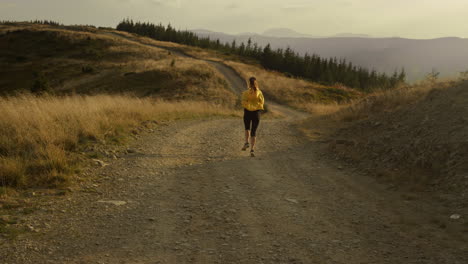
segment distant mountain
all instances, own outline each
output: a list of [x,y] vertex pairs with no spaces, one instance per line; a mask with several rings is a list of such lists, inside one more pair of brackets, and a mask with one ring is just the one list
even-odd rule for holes
[[[454,76],[460,72],[468,70],[468,39],[452,37],[425,40],[398,38],[373,38],[366,35],[357,35],[360,37],[328,37],[322,38],[300,37],[275,37],[256,34],[252,35],[230,35],[211,31],[203,33],[196,33],[202,36],[209,36],[213,39],[219,39],[223,42],[230,42],[235,39],[238,43],[245,42],[250,38],[255,42],[262,46],[270,43],[273,49],[290,47],[301,54],[316,54],[325,58],[333,57],[344,58],[354,64],[382,72],[392,73],[396,69],[405,68],[410,81],[418,80],[423,78],[434,69],[440,72],[442,77]],[[268,33],[271,34],[294,34],[287,31],[275,31]],[[345,36],[352,36],[347,32]]]
[[273,28],[267,30],[261,34],[253,32],[244,32],[233,35],[234,34],[227,34],[225,33],[212,31],[204,29],[194,29],[189,31],[202,35],[215,35],[238,36],[261,36],[265,37],[286,38],[349,38],[353,37],[358,38],[370,38],[370,35],[363,34],[345,33],[341,33],[331,36],[316,36],[308,34],[303,34],[288,28]]
[[[216,36],[221,36],[228,37],[228,38],[233,36],[235,35],[224,34],[226,33],[212,31],[203,29],[195,29],[191,30],[187,30],[194,33],[200,36]],[[217,38],[219,37],[215,37]]]
[[252,32],[243,32],[236,35],[240,36],[259,36],[260,34]]
[[331,37],[344,38],[348,38],[352,37],[359,38],[371,38],[371,36],[366,34],[361,34],[345,33],[341,33],[334,35]]
[[265,32],[261,35],[271,37],[290,38],[295,38],[310,37],[308,38],[314,37],[314,36],[306,34],[303,34],[288,28],[273,28],[265,31]]

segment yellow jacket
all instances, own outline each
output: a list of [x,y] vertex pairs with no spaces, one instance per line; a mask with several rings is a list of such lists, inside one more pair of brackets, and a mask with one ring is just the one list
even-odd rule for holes
[[249,111],[264,110],[264,98],[262,93],[258,88],[256,92],[252,89],[243,92],[242,95],[242,106]]

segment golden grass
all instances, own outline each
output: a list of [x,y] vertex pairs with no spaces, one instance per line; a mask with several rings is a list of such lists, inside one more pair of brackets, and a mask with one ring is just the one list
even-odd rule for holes
[[[77,31],[71,30],[67,27],[60,27],[22,23],[0,27],[0,33],[13,32],[21,29],[25,32],[11,33],[0,44],[1,51],[0,56],[4,55],[9,59],[0,65],[4,68],[0,73],[0,87],[3,94],[13,95],[18,92],[27,91],[33,87],[35,79],[32,75],[33,72],[42,72],[48,82],[51,91],[59,95],[76,93],[81,94],[129,94],[139,96],[152,96],[170,100],[202,100],[229,105],[234,104],[237,98],[228,88],[227,84],[222,75],[208,63],[189,58],[179,57],[166,50],[156,47],[152,47],[111,34],[113,31],[103,30]],[[92,73],[82,73],[83,67],[91,67]],[[20,63],[17,58],[30,60],[34,63]],[[10,41],[18,44],[11,48]]]
[[0,99],[0,185],[5,186],[17,187],[40,186],[50,186],[61,185],[68,182],[78,164],[75,154],[84,143],[89,141],[111,140],[127,135],[131,129],[148,120],[168,120],[186,118],[194,118],[218,115],[237,115],[234,110],[230,110],[218,105],[195,101],[175,102],[158,101],[120,96],[111,96],[101,95],[99,96],[42,97],[25,96],[4,98]]
[[396,89],[380,91],[375,92],[361,99],[355,100],[348,104],[340,107],[335,112],[331,112],[330,117],[338,121],[345,121],[347,122],[364,119],[372,115],[377,113],[394,111],[403,106],[406,106],[424,99],[430,92],[436,89],[444,89],[454,86],[457,81],[452,80],[430,81],[426,80],[412,85],[405,85]]
[[216,51],[183,45],[175,43],[159,41],[127,32],[119,32],[110,31],[138,41],[144,43],[179,50],[198,59],[215,61],[223,63],[232,68],[241,76],[245,79],[254,76],[259,80],[260,87],[267,97],[281,103],[294,107],[294,108],[317,114],[329,114],[337,111],[354,99],[363,96],[363,94],[355,90],[338,85],[334,86],[327,86],[297,78],[290,78],[278,72],[266,70],[255,61],[234,55],[226,54]]
[[298,108],[303,109],[308,112],[320,116],[333,114],[348,106],[351,103],[330,103],[326,104],[320,103],[307,103],[300,106]]
[[291,106],[298,109],[317,114],[322,114],[334,112],[341,108],[341,105],[347,103],[362,94],[352,89],[337,86],[335,87],[323,85],[297,78],[289,78],[278,72],[270,71],[264,69],[260,66],[231,61],[224,61],[225,64],[231,67],[244,78],[248,79],[251,75],[256,77],[262,90],[267,96],[275,101]]

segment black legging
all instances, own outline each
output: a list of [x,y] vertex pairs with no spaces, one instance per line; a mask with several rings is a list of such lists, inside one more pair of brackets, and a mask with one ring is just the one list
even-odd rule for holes
[[[244,114],[243,121],[244,119],[245,130],[249,130],[251,131],[250,134],[253,138],[254,137],[256,136],[256,131],[258,127],[260,120],[260,112],[259,110],[253,111],[249,111],[245,109],[244,110]],[[251,126],[252,123],[252,128]]]

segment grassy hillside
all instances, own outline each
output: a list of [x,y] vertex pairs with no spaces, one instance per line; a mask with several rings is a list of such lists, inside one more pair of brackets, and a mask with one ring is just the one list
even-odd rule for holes
[[243,77],[257,76],[262,89],[269,98],[299,109],[314,111],[326,104],[335,110],[337,102],[346,102],[360,94],[342,87],[328,87],[298,79],[290,78],[278,73],[266,71],[252,61],[244,61],[237,57],[166,42],[161,42],[127,33],[117,32],[140,43],[116,36],[114,30],[75,26],[55,26],[24,23],[0,24],[0,110],[0,185],[14,187],[60,186],[69,182],[84,163],[89,163],[92,158],[106,158],[102,151],[85,151],[94,145],[105,144],[109,145],[121,144],[135,131],[156,121],[218,115],[230,116],[239,114],[235,109],[238,98],[229,88],[225,78],[208,63],[194,59],[181,57],[166,49],[144,45],[149,44],[176,49],[200,58],[221,61],[235,69]]
[[230,66],[238,72],[242,77],[247,78],[250,76],[255,76],[260,80],[261,88],[267,97],[277,102],[302,110],[314,113],[317,113],[326,109],[335,108],[337,104],[347,103],[354,99],[363,96],[361,92],[338,85],[334,86],[326,86],[300,79],[291,78],[287,77],[280,73],[272,71],[267,71],[256,65],[233,61],[225,61],[226,65]]
[[23,23],[0,24],[0,104],[0,186],[19,187],[44,187],[63,186],[70,182],[83,165],[93,162],[93,158],[106,159],[105,150],[95,151],[93,146],[106,145],[121,145],[135,133],[155,126],[159,121],[187,118],[194,118],[221,115],[225,116],[238,115],[234,108],[237,98],[230,90],[224,78],[208,64],[188,58],[178,57],[165,50],[142,45],[113,36],[91,27],[61,27]]
[[446,199],[452,200],[459,205],[466,202],[468,195],[468,146],[467,142],[468,134],[468,81],[445,81],[443,82],[424,82],[417,85],[396,90],[376,94],[342,108],[334,114],[318,120],[309,121],[306,126],[312,131],[318,126],[331,129],[329,134],[330,148],[335,154],[359,166],[370,174],[392,182],[399,186],[415,190],[434,190]]
[[187,58],[181,58],[173,55],[165,50],[142,45],[109,35],[93,28],[66,28],[28,24],[17,24],[0,27],[0,83],[0,94],[4,95],[27,91],[38,93],[45,91],[58,95],[69,94],[126,94],[138,96],[149,96],[171,100],[181,100],[185,99],[209,101],[222,104],[232,105],[237,97],[230,91],[224,79],[208,64]]
[[116,96],[100,95],[98,96],[74,96],[62,98],[45,96],[41,97],[25,96],[4,98],[0,100],[0,181],[3,186],[23,187],[40,186],[59,186],[67,183],[80,166],[83,156],[79,154],[85,152],[86,156],[92,158],[98,157],[99,153],[86,151],[90,145],[97,143],[104,143],[119,144],[124,142],[136,127],[150,128],[161,121],[184,118],[194,118],[206,116],[236,114],[233,110],[227,110],[220,106],[202,102],[173,102],[155,101],[148,98],[141,99],[125,96]]
[[211,50],[188,46],[175,43],[159,41],[126,32],[112,31],[140,42],[163,47],[180,51],[196,58],[221,62],[235,70],[241,76],[247,79],[249,76],[256,76],[262,90],[268,98],[283,104],[288,105],[294,108],[310,112],[327,112],[336,110],[337,104],[348,103],[354,99],[361,98],[364,94],[358,91],[343,86],[338,84],[334,86],[327,86],[305,80],[298,78],[292,78],[278,72],[266,70],[257,62],[254,60],[230,54],[226,54]]

